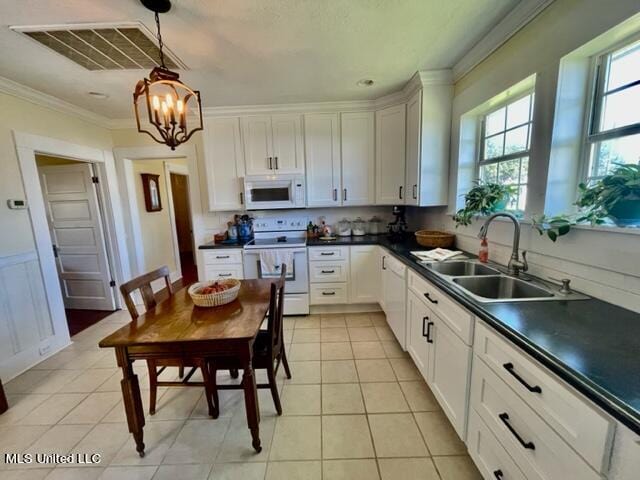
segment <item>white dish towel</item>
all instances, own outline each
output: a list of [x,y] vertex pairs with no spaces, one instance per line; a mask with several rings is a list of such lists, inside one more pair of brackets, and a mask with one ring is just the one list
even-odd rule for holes
[[292,251],[281,249],[273,249],[271,250],[265,250],[260,252],[260,265],[262,278],[279,277],[282,264],[286,264],[287,277],[291,277],[293,274],[293,262],[294,254]]

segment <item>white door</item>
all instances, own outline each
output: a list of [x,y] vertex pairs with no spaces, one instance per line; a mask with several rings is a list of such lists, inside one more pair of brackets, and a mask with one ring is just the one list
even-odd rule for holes
[[240,135],[239,118],[233,117],[231,118],[218,118],[205,120],[203,140],[204,146],[205,167],[207,179],[207,187],[210,211],[238,210],[244,208],[243,199],[242,177],[244,177],[244,163]]
[[430,316],[433,323],[431,327],[430,336],[433,342],[429,350],[428,371],[427,382],[445,413],[460,437],[464,440],[465,434],[471,359],[471,348],[464,343],[432,310]]
[[47,213],[48,222],[56,258],[56,262],[61,285],[65,308],[74,309],[115,310],[114,289],[110,284],[111,278],[109,269],[102,221],[99,208],[96,188],[93,182],[92,168],[90,164],[80,163],[76,165],[64,165],[40,167],[39,172]]
[[251,116],[242,118],[242,130],[244,146],[246,171],[247,175],[257,175],[272,174],[275,170],[272,151],[272,129],[270,116]]
[[375,125],[373,112],[360,112],[358,113],[342,113],[341,118],[341,141],[343,205],[371,205],[375,203]]
[[339,148],[340,142],[338,127],[338,114],[310,114],[304,116],[306,169],[307,175],[307,206],[311,207],[332,206],[341,206],[342,194],[340,179],[340,152]]
[[405,189],[405,205],[419,205],[420,177],[420,173],[421,164],[420,160],[421,130],[421,117],[422,111],[421,107],[422,97],[422,91],[419,90],[407,103],[406,120],[406,166]]
[[376,204],[385,205],[403,204],[406,193],[404,188],[405,180],[405,104],[389,107],[376,113]]
[[431,338],[430,330],[431,326],[430,311],[416,294],[409,290],[407,298],[407,349],[416,366],[426,380],[427,376],[428,366],[428,352]]
[[378,303],[380,284],[380,270],[378,246],[352,246],[350,252],[350,287],[349,291],[350,303]]
[[272,148],[273,166],[276,174],[300,174],[304,173],[304,159],[301,115],[284,114],[271,116],[272,133],[273,137]]

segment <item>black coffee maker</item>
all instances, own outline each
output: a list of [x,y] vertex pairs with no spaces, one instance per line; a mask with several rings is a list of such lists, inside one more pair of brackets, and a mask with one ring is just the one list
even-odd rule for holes
[[393,206],[392,214],[395,216],[395,220],[391,222],[387,225],[389,239],[393,242],[401,242],[406,238],[407,234],[407,226],[405,216],[405,206]]

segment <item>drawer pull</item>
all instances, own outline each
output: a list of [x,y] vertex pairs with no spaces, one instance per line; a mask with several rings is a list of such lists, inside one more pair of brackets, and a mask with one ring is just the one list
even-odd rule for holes
[[228,255],[218,255],[217,254],[216,259],[227,259],[231,257]]
[[[433,339],[431,337],[431,328],[434,324],[434,322],[430,321],[428,316],[424,316],[426,317],[423,317],[423,335],[426,339],[427,343],[433,343]],[[425,321],[426,323],[426,333],[425,330]]]
[[323,256],[333,256],[335,252],[320,252],[320,255]]
[[436,300],[431,298],[429,293],[424,293],[423,295],[433,304],[438,304],[438,300]]
[[331,274],[335,273],[335,270],[321,270],[321,273],[324,274]]
[[231,277],[232,275],[232,273],[220,273],[219,272],[218,277]]
[[535,450],[535,446],[533,442],[530,441],[526,443],[523,439],[513,427],[509,422],[509,416],[506,412],[498,415],[499,418],[507,428],[509,430],[522,446],[523,448],[528,449]]
[[503,472],[499,469],[493,472],[494,477],[498,480],[502,480],[504,478],[503,476]]
[[335,291],[331,292],[329,292],[323,291],[322,294],[324,296],[333,296],[337,293]]
[[520,383],[529,391],[535,393],[542,393],[541,387],[536,385],[537,386],[531,386],[515,371],[514,366],[511,362],[506,363],[502,366]]

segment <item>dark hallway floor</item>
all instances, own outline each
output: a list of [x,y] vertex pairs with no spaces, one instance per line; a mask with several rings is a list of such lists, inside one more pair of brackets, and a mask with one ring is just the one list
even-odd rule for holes
[[88,310],[65,309],[70,336],[73,336],[110,315],[114,312],[108,311]]

